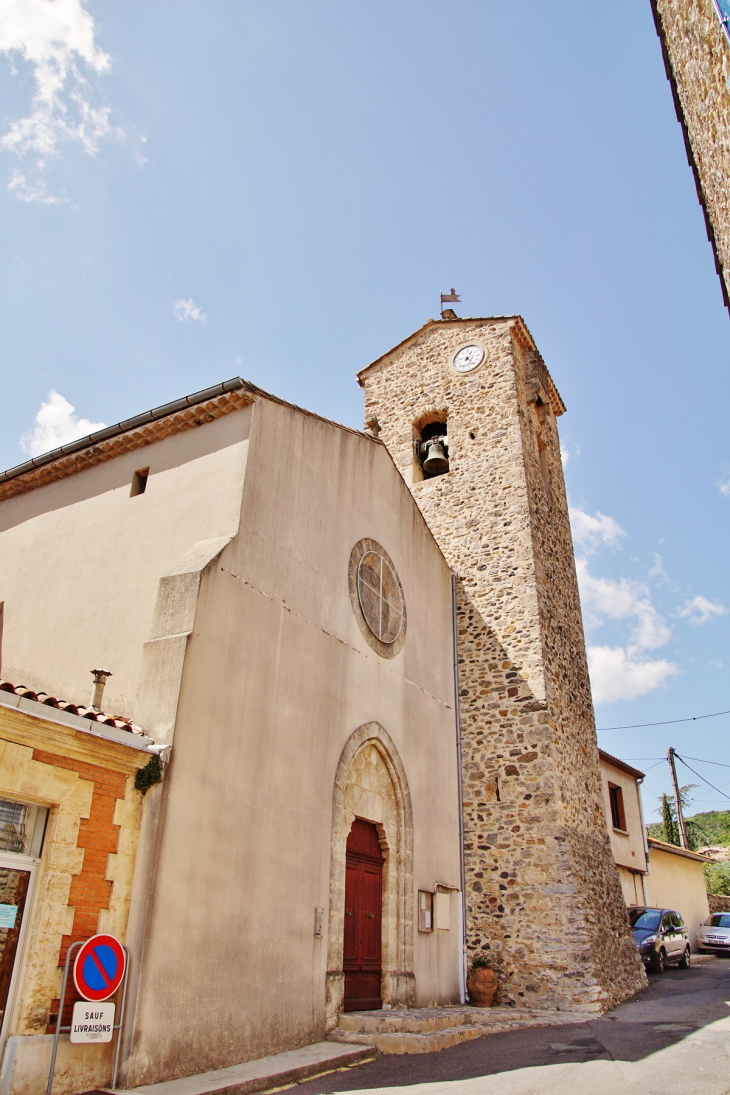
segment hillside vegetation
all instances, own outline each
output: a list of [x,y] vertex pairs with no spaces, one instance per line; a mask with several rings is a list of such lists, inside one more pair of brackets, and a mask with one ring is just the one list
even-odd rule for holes
[[[691,848],[695,849],[702,846],[730,844],[730,811],[710,811],[685,818],[688,840]],[[660,840],[668,840],[663,821],[647,825],[648,835]],[[675,842],[669,833],[669,843]]]

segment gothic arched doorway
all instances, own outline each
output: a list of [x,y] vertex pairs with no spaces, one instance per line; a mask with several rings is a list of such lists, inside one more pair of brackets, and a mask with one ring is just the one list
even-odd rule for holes
[[[372,865],[377,866],[377,854],[373,840],[377,839],[381,853],[380,989],[370,999],[388,1005],[412,1006],[415,998],[415,980],[413,970],[413,826],[412,809],[405,771],[392,738],[378,723],[364,724],[351,735],[342,752],[335,777],[333,803],[331,882],[328,930],[327,1001],[327,1027],[333,1029],[345,1007],[377,1007],[377,1003],[348,1003],[347,967],[354,973],[354,961],[345,962],[346,919],[346,882],[350,857],[350,835],[357,820],[367,825],[369,848],[373,851]],[[376,918],[367,916],[374,908],[365,909],[365,918],[373,925]]]

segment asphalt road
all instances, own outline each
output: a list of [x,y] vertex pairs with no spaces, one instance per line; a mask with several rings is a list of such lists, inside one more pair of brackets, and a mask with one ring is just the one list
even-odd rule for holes
[[297,1084],[297,1095],[311,1095],[407,1088],[409,1095],[619,1095],[636,1092],[642,1095],[730,1095],[730,957],[704,959],[685,971],[671,967],[662,975],[650,975],[648,989],[599,1019],[568,1026],[530,1029],[486,1036],[437,1053],[419,1055],[381,1056],[369,1064]]

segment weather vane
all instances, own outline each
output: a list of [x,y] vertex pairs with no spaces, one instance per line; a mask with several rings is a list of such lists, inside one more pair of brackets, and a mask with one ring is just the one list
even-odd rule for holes
[[[449,293],[444,294],[443,291],[440,295],[440,311],[441,317],[443,320],[445,312],[443,307],[445,303],[451,303],[460,302],[460,295],[456,293],[455,289],[452,287]],[[447,311],[452,311],[451,309],[447,309]]]

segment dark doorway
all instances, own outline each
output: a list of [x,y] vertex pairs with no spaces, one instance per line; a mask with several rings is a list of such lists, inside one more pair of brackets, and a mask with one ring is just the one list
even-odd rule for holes
[[375,824],[355,818],[347,840],[346,853],[345,914],[344,927],[344,970],[345,978],[344,1007],[345,1011],[375,1009],[382,1007],[381,988],[382,879],[383,857]]

